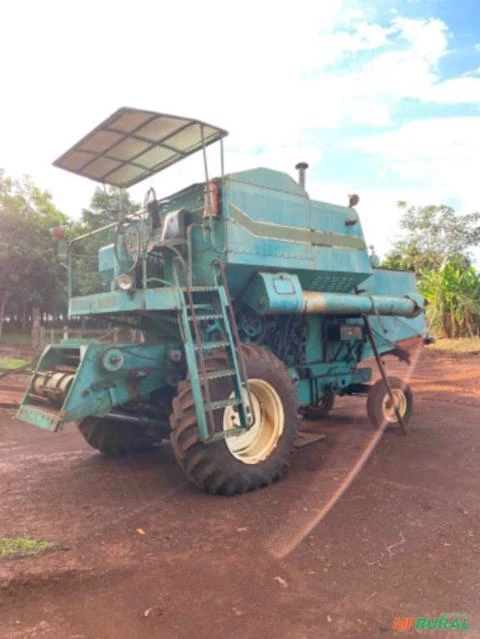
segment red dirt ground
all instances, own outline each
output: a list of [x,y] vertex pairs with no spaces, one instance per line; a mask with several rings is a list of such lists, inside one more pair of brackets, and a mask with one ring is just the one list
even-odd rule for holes
[[[107,639],[262,638],[268,636],[296,639],[398,636],[391,631],[393,617],[466,613],[473,631],[425,633],[429,636],[480,637],[480,471],[480,356],[449,357],[426,352],[411,379],[416,403],[408,437],[388,432],[352,486],[320,523],[312,528],[321,507],[330,499],[373,433],[365,417],[364,399],[342,398],[330,419],[310,424],[310,429],[326,435],[326,439],[295,451],[288,479],[268,489],[234,498],[207,497],[185,482],[168,445],[134,457],[111,461],[91,450],[72,427],[57,435],[14,421],[14,410],[0,409],[0,538],[25,535],[58,543],[57,550],[41,555],[0,561],[0,638]],[[394,364],[391,373],[406,376],[407,368]],[[293,540],[301,541],[288,555]]]

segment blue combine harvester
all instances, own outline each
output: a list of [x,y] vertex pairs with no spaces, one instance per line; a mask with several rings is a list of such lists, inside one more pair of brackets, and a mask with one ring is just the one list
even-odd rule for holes
[[[394,425],[405,428],[412,411],[412,392],[400,379],[387,378],[379,355],[390,353],[406,358],[405,343],[422,339],[424,331],[423,298],[418,294],[414,274],[377,269],[368,253],[353,195],[348,207],[313,201],[305,190],[305,164],[296,165],[301,175],[298,183],[285,173],[263,168],[224,175],[222,141],[228,132],[200,121],[122,107],[56,161],[58,167],[116,187],[127,188],[198,151],[203,151],[205,180],[158,200],[153,189],[148,190],[142,209],[112,224],[66,243],[66,258],[69,275],[69,315],[101,318],[140,331],[143,342],[110,344],[69,340],[47,347],[40,359],[17,416],[22,420],[53,431],[75,421],[86,440],[102,453],[114,455],[141,451],[170,436],[177,462],[191,481],[211,493],[236,494],[270,484],[284,475],[297,432],[298,415],[319,418],[331,411],[336,395],[367,395],[367,414],[376,428]],[[217,141],[221,148],[221,177],[210,179],[205,148]],[[359,364],[375,355],[381,374],[381,380],[371,385],[372,370]]]

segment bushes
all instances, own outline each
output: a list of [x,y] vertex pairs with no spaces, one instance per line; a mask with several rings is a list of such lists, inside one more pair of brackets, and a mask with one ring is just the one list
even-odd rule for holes
[[439,337],[472,337],[480,335],[480,276],[473,267],[462,269],[452,264],[447,264],[438,270],[433,269],[424,271],[420,276],[419,287],[427,302],[426,311],[426,318],[431,330]]

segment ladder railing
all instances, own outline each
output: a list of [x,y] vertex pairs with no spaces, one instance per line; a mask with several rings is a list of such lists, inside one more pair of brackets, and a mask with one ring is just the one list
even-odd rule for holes
[[[238,434],[248,429],[251,412],[251,401],[236,323],[228,292],[227,283],[222,271],[220,283],[215,275],[215,286],[189,286],[187,281],[185,287],[181,287],[176,274],[175,278],[179,289],[180,301],[179,324],[185,349],[185,353],[195,407],[200,438],[204,441],[213,441],[228,436]],[[216,428],[215,413],[229,406],[236,406],[239,414],[239,426],[225,430]],[[233,386],[232,397],[218,399],[213,398],[211,383],[223,377],[231,377]],[[226,355],[225,368],[217,370],[207,370],[207,353],[221,350]],[[216,321],[222,339],[206,339],[202,330],[202,323]]]
[[[241,380],[245,394],[240,389],[240,395],[242,399],[240,410],[240,418],[241,424],[250,427],[253,419],[252,404],[250,389],[247,382],[248,378],[243,356],[236,318],[231,299],[223,262],[215,260],[213,264],[215,281],[218,286],[220,280],[222,294],[224,298],[224,303],[223,307],[225,315],[224,320],[230,335],[230,339],[233,345],[234,349],[233,353],[235,358],[236,364],[237,379]],[[245,405],[244,396],[246,394],[247,402]]]

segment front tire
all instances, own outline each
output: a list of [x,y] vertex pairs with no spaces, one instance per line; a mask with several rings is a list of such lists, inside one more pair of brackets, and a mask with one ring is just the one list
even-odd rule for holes
[[[173,401],[171,420],[171,440],[177,461],[188,478],[199,487],[212,494],[234,495],[267,486],[285,476],[297,431],[297,402],[294,384],[284,364],[273,354],[253,345],[241,345],[250,391],[255,420],[252,427],[244,433],[206,444],[200,440],[191,385],[188,379],[180,384],[177,396]],[[212,380],[210,385],[212,401],[230,398],[233,391],[233,379],[224,377]],[[230,406],[214,412],[216,432],[225,431],[237,425],[238,417]],[[220,371],[227,368],[226,357],[223,353],[214,353],[206,362],[207,371]]]
[[80,432],[89,445],[105,455],[115,457],[137,453],[151,448],[160,440],[147,429],[124,422],[93,417],[88,417],[77,425]]
[[[397,417],[389,395],[387,386],[381,378],[370,389],[367,399],[367,414],[369,419],[373,426],[377,428],[384,427],[399,427],[400,423]],[[406,427],[413,412],[413,394],[409,385],[404,382],[400,379],[395,377],[390,377],[388,380],[399,412]]]

